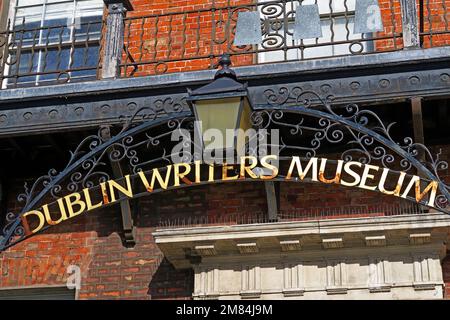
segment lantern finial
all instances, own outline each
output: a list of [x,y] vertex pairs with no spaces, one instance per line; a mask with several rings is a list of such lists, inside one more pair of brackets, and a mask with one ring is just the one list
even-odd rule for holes
[[230,55],[228,54],[223,54],[220,58],[218,63],[221,68],[221,69],[216,72],[214,79],[222,78],[223,77],[227,77],[232,78],[236,80],[236,75],[234,71],[230,68],[231,64],[232,64]]

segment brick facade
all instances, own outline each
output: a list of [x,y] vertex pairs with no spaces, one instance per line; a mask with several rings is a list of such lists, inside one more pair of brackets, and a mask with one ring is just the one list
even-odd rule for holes
[[[177,271],[165,259],[152,238],[152,232],[164,221],[169,220],[176,224],[181,224],[195,218],[207,217],[212,221],[232,222],[235,214],[243,215],[266,214],[266,202],[264,184],[257,182],[242,182],[201,186],[170,191],[141,198],[133,205],[138,207],[135,219],[137,230],[136,244],[132,249],[122,246],[120,209],[118,205],[85,214],[50,229],[43,234],[37,235],[11,248],[0,255],[0,288],[10,287],[64,285],[67,277],[66,268],[73,263],[81,268],[82,284],[79,294],[79,299],[190,299],[193,289],[193,275],[191,270]],[[357,204],[369,204],[376,205],[382,202],[393,201],[391,197],[375,193],[359,191],[354,189],[327,185],[296,183],[281,183],[280,211],[291,212],[299,208],[318,207],[324,208]],[[10,208],[19,208],[14,199],[16,195],[13,191],[10,195]],[[448,284],[450,263],[446,260],[444,268]]]
[[[159,250],[152,237],[152,232],[166,221],[179,225],[207,218],[209,222],[232,223],[237,215],[241,217],[267,216],[267,207],[264,184],[260,182],[238,182],[199,186],[160,193],[141,198],[132,203],[136,209],[134,218],[137,228],[136,245],[132,248],[123,247],[121,239],[121,220],[120,209],[118,205],[93,211],[65,222],[12,247],[0,255],[0,288],[11,287],[65,285],[67,277],[66,268],[72,264],[79,266],[82,274],[81,289],[79,293],[79,299],[190,299],[193,291],[193,277],[192,270],[179,271],[174,269]],[[330,208],[342,206],[367,205],[367,208],[376,207],[381,203],[396,203],[397,198],[363,190],[332,185],[284,182],[280,186],[280,212],[292,213],[301,208]],[[10,189],[8,200],[8,211],[17,212],[21,209],[16,197],[22,190],[22,181],[17,181],[15,187]],[[448,257],[443,263],[444,281],[450,286],[450,261]],[[440,158],[445,161],[449,160],[450,147],[436,146],[433,151],[444,150]],[[367,216],[367,214],[349,214],[328,215],[321,218],[341,218]],[[450,292],[447,286],[446,296],[450,298]],[[442,177],[450,175],[448,171]]]
[[[137,200],[133,205],[138,210],[134,220],[137,227],[136,245],[132,248],[124,248],[121,239],[121,217],[118,205],[83,215],[52,228],[47,232],[33,237],[0,254],[0,288],[12,287],[64,285],[67,277],[66,268],[72,264],[79,265],[82,273],[82,284],[79,294],[79,299],[190,299],[193,291],[193,275],[191,270],[178,271],[172,267],[155,244],[152,233],[164,220],[184,222],[191,218],[207,218],[213,221],[232,221],[235,214],[247,216],[266,214],[267,208],[264,184],[256,182],[252,183],[234,183],[202,186],[165,192]],[[167,16],[158,21],[152,18],[140,25],[142,21],[126,24],[126,33],[130,52],[136,61],[150,59],[155,52],[157,61],[174,53],[168,51],[168,41],[176,41],[170,44],[174,51],[184,50],[192,55],[205,54],[212,45],[219,54],[223,45],[207,38],[213,26],[211,15],[192,14],[184,19],[176,16]],[[280,187],[280,211],[293,212],[301,208],[325,208],[362,204],[374,206],[395,201],[393,197],[347,188],[328,185],[293,183],[282,183]],[[131,0],[135,10],[127,16],[132,17],[187,10],[195,11],[210,6],[212,2],[201,0]],[[185,71],[207,69],[212,61],[207,58],[202,60],[175,61],[166,63],[167,72]],[[395,32],[401,32],[400,6],[394,7],[395,16],[393,20],[383,13],[390,11],[389,6],[384,0],[381,4],[384,25],[388,28],[395,28]],[[445,29],[440,0],[431,0],[432,21]],[[18,212],[20,207],[15,198],[21,189],[22,181],[17,181],[17,186],[9,194],[8,211]],[[176,37],[171,40],[168,33],[192,29],[191,38],[184,47],[179,44],[184,40]],[[444,279],[447,285],[446,294],[450,299],[450,256],[443,261]],[[158,63],[139,68],[135,75],[154,74],[160,72]],[[234,59],[234,65],[252,64],[254,55],[242,55]],[[195,44],[197,35],[194,31],[198,25],[198,17],[202,25],[201,46],[198,53]],[[449,36],[433,36],[433,46],[450,44]],[[377,41],[377,50],[392,50],[393,40]],[[252,3],[250,0],[234,0],[231,5]],[[214,1],[216,6],[227,5],[227,0]],[[157,43],[151,36],[158,25]],[[147,47],[146,53],[141,57],[142,47]],[[175,21],[178,29],[169,30]],[[425,37],[424,44],[429,43],[429,38]],[[450,0],[445,2],[450,9]],[[221,30],[216,35],[220,40]],[[401,38],[397,43],[401,47]]]

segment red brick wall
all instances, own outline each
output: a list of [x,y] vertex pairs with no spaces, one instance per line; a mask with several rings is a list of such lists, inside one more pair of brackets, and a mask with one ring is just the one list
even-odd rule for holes
[[403,41],[401,37],[394,36],[402,33],[402,25],[401,8],[400,1],[383,0],[379,0],[379,2],[384,29],[384,32],[378,32],[375,37],[379,38],[386,37],[386,39],[376,40],[374,42],[374,46],[376,51],[384,51],[397,50],[403,48]]
[[425,0],[423,9],[424,15],[424,32],[427,33],[432,32],[432,35],[427,35],[423,37],[423,47],[427,48],[432,47],[448,45],[450,44],[450,0]]

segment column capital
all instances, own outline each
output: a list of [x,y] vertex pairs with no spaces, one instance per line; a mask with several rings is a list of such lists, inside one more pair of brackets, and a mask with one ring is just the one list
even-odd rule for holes
[[108,8],[109,11],[116,11],[122,9],[122,8],[128,11],[133,11],[133,7],[130,1],[131,0],[103,0],[103,1]]

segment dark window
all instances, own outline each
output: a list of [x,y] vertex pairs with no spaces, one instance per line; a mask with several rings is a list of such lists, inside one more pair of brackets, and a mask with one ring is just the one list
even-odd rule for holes
[[75,289],[69,289],[66,287],[43,287],[41,288],[34,288],[14,289],[10,289],[0,290],[0,300],[75,300]]

